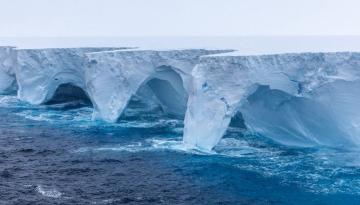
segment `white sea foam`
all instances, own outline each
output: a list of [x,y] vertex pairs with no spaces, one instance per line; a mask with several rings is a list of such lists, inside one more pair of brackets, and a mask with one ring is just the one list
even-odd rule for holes
[[64,194],[60,192],[54,188],[47,187],[41,186],[43,185],[38,185],[35,190],[43,196],[53,198],[59,198]]
[[0,95],[0,107],[17,107],[24,106],[28,103],[21,102],[19,99],[18,100],[16,96],[10,95]]
[[74,151],[75,153],[94,152],[107,152],[111,151],[120,152],[134,152],[149,151],[151,148],[143,146],[143,143],[139,142],[137,143],[122,145],[103,146],[99,147],[86,147],[80,148]]
[[127,144],[120,144],[108,146],[90,147],[86,147],[80,148],[74,151],[75,153],[92,152],[117,151],[115,152],[135,152],[154,151],[165,150],[178,152],[182,152],[190,154],[201,155],[219,155],[229,157],[241,157],[260,153],[264,155],[276,154],[270,150],[257,148],[251,146],[244,140],[232,138],[226,138],[222,139],[216,149],[211,151],[195,149],[188,147],[182,142],[181,138],[151,138],[146,140],[143,142],[138,142]]
[[17,116],[23,117],[30,120],[39,121],[52,121],[49,118],[49,114],[45,113],[40,114],[36,115],[31,111],[24,111],[22,112],[16,113]]

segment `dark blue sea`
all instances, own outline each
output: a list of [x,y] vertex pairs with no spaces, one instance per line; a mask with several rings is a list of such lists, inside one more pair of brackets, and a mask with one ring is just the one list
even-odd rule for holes
[[183,121],[162,114],[161,110],[150,110],[138,103],[132,103],[117,123],[108,123],[91,120],[92,109],[91,105],[81,101],[35,106],[17,100],[16,96],[0,96],[0,204],[178,204],[300,204],[360,204],[360,152],[323,148],[299,148],[282,146],[264,137],[246,133],[242,128],[230,127],[225,137],[215,149],[209,153],[185,149],[181,143]]

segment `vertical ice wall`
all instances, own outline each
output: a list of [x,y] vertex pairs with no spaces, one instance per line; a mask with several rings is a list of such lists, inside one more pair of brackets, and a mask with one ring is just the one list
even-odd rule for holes
[[13,92],[16,90],[16,83],[14,69],[16,65],[16,52],[14,48],[12,47],[0,47],[0,94],[5,94]]

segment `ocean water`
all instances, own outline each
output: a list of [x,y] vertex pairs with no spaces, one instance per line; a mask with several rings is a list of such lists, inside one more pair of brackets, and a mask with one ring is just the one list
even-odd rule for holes
[[150,110],[138,103],[132,103],[118,123],[107,123],[91,120],[92,109],[90,104],[80,101],[48,105],[34,106],[17,100],[16,96],[0,96],[0,204],[360,204],[360,167],[359,152],[325,148],[299,148],[282,146],[271,141],[265,137],[247,133],[239,128],[229,128],[226,135],[211,153],[185,149],[181,142],[183,122],[165,115],[158,109]]

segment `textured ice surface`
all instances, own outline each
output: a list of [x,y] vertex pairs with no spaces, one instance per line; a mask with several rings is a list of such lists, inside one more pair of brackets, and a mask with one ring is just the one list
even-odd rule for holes
[[[189,147],[197,147],[208,150],[213,148],[224,134],[233,116],[238,112],[242,113],[246,125],[249,130],[289,145],[305,146],[315,144],[335,146],[359,145],[359,116],[356,108],[360,102],[356,96],[359,90],[360,58],[360,53],[302,53],[298,54],[264,55],[260,56],[243,56],[228,54],[203,57],[192,73],[194,80],[194,89],[189,98],[188,107],[185,120],[184,141]],[[348,121],[340,123],[344,119]],[[269,87],[258,87],[260,85]]]
[[12,92],[17,89],[16,88],[14,69],[16,65],[16,52],[13,47],[0,47],[0,94],[4,94]]

